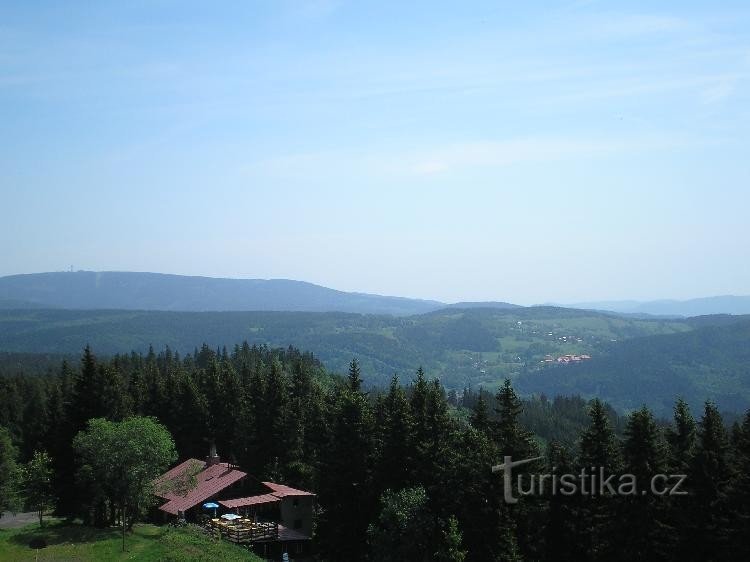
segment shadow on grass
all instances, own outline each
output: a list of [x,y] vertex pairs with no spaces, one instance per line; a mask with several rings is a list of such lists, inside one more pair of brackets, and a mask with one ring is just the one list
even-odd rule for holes
[[70,543],[85,543],[116,538],[121,536],[119,530],[114,528],[100,529],[85,526],[80,524],[61,522],[54,522],[41,528],[37,526],[24,528],[17,531],[7,540],[16,544],[28,546],[41,540],[48,546]]

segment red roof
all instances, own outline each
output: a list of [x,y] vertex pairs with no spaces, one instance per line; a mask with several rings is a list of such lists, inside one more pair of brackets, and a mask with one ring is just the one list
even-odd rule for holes
[[309,492],[296,489],[283,485],[270,482],[262,482],[265,486],[272,490],[271,495],[281,498],[288,496],[314,496],[315,494]]
[[246,507],[254,505],[274,503],[281,502],[280,498],[270,494],[264,494],[242,498],[218,501],[218,503],[228,509],[233,509],[242,507]]
[[168,481],[178,477],[194,464],[198,464],[203,470],[196,475],[197,485],[184,496],[173,492],[165,493],[157,493],[156,495],[168,501],[158,508],[163,511],[175,515],[180,511],[185,511],[216,495],[224,489],[245,477],[247,474],[234,468],[227,463],[219,463],[206,467],[207,462],[194,459],[190,459],[178,465],[157,479],[156,484]]

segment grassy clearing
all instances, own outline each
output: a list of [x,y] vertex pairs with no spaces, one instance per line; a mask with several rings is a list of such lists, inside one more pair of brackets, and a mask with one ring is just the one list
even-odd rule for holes
[[[42,528],[35,524],[18,529],[0,530],[0,561],[56,561],[67,560],[101,562],[129,560],[171,562],[194,561],[228,562],[232,561],[261,562],[261,559],[241,548],[226,542],[209,538],[189,527],[181,528],[163,527],[147,524],[136,525],[126,539],[127,552],[121,552],[121,536],[118,529],[96,529],[62,521],[51,521]],[[30,542],[37,538],[45,539],[48,547],[36,551],[29,547]]]

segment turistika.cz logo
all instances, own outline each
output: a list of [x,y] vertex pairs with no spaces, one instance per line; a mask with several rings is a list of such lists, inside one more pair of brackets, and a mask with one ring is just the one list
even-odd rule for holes
[[[551,472],[536,474],[517,474],[515,490],[519,496],[543,495],[584,496],[632,496],[636,495],[675,496],[687,495],[687,491],[682,489],[686,474],[656,474],[651,477],[648,486],[639,488],[637,476],[628,473],[607,475],[603,467],[583,468],[580,473],[557,473],[557,467],[552,467]],[[492,473],[503,472],[504,497],[505,503],[514,504],[518,502],[518,497],[514,495],[512,468],[541,460],[543,456],[515,461],[509,456],[504,456],[504,463],[492,467]]]

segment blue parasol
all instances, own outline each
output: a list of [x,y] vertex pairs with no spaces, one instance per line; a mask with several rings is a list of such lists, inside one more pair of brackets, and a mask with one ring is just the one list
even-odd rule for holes
[[203,508],[206,509],[213,509],[214,511],[214,518],[216,515],[216,510],[218,509],[219,505],[213,502],[210,502],[203,504]]

